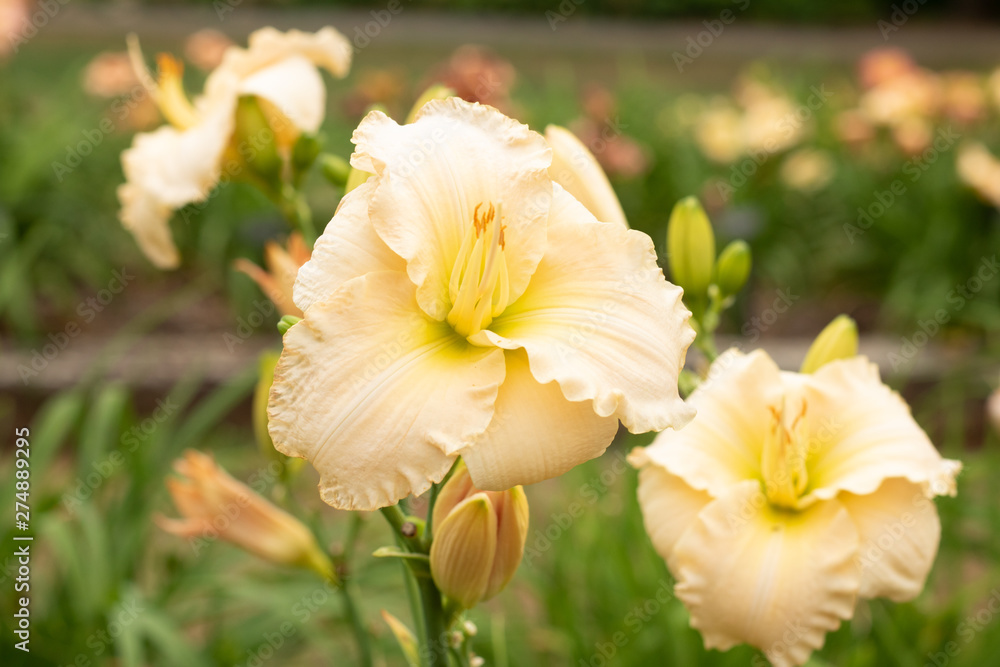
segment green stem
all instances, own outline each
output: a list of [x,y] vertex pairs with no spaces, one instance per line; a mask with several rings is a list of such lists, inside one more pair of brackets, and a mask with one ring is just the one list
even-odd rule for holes
[[420,593],[422,614],[424,619],[423,630],[423,640],[421,649],[421,660],[424,667],[448,667],[448,644],[447,629],[441,595],[430,576],[417,577],[418,588]]
[[[414,572],[409,565],[405,565],[408,589],[412,591],[414,581],[420,601],[419,610],[415,615],[419,633],[422,638],[420,655],[422,667],[448,667],[449,644],[447,634],[448,624],[441,594],[433,580],[426,572],[420,573]],[[382,513],[392,528],[401,547],[415,553],[427,553],[429,548],[419,535],[411,534],[404,526],[411,524],[398,506],[382,508]]]
[[359,653],[359,661],[362,667],[372,667],[373,663],[369,636],[364,624],[360,610],[354,596],[353,587],[345,578],[338,587],[356,642]]
[[315,226],[313,222],[311,210],[303,193],[289,184],[285,184],[278,195],[274,199],[286,219],[292,227],[301,233],[308,247],[313,247],[317,237]]

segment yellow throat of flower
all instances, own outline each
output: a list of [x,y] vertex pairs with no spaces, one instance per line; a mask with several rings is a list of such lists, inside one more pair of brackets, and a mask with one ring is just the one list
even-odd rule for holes
[[762,451],[762,473],[765,492],[768,500],[773,506],[789,509],[799,509],[799,501],[808,486],[808,474],[806,464],[808,452],[808,438],[804,426],[804,419],[806,412],[806,402],[802,400],[798,409],[790,409],[783,399],[781,407],[771,407],[771,427]]
[[449,295],[452,305],[447,320],[458,334],[469,337],[488,327],[494,317],[503,312],[509,302],[509,280],[505,254],[505,227],[502,223],[502,203],[486,205],[482,202],[476,205],[471,224],[467,228],[450,276]]

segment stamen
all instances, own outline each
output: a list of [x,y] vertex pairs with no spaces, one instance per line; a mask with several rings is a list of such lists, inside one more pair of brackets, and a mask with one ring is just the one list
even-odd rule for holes
[[799,499],[808,486],[808,474],[806,466],[807,442],[803,419],[806,413],[806,402],[802,401],[800,409],[790,423],[787,419],[789,413],[783,401],[781,406],[769,408],[772,415],[771,430],[763,448],[762,457],[762,471],[766,494],[772,505],[793,509],[797,508]]
[[495,207],[491,202],[486,209],[481,201],[474,209],[470,227],[466,233],[455,260],[449,282],[449,295],[453,305],[447,319],[457,332],[467,337],[473,335],[489,325],[506,307],[509,299],[509,277],[504,254],[505,247],[504,226],[502,222],[502,202]]

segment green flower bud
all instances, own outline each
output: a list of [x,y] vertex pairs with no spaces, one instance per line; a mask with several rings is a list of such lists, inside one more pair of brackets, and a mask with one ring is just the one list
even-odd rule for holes
[[268,431],[267,402],[274,377],[275,368],[281,354],[274,351],[264,351],[259,360],[259,376],[252,400],[252,427],[260,451],[267,459],[282,460],[286,458],[275,449]]
[[440,99],[445,99],[455,95],[454,91],[450,88],[441,84],[437,84],[431,86],[424,91],[414,104],[405,121],[406,124],[412,123],[423,106],[430,101]]
[[273,188],[280,180],[283,163],[276,144],[277,134],[259,98],[251,94],[239,97],[235,115],[235,127],[231,147],[237,157],[243,161],[251,172]]
[[671,272],[674,282],[685,290],[687,296],[691,298],[704,298],[713,275],[715,256],[715,240],[711,224],[703,208],[695,197],[687,197],[676,204],[673,210],[668,224],[667,241]]
[[350,192],[367,181],[372,175],[370,173],[356,169],[352,167],[348,175],[345,186],[345,194]]
[[846,315],[840,315],[833,320],[817,337],[809,348],[800,370],[801,373],[813,373],[825,364],[835,360],[852,358],[858,354],[858,333],[855,321]]
[[750,273],[752,262],[751,251],[747,243],[741,240],[736,240],[727,245],[719,255],[716,266],[716,282],[723,297],[737,294],[745,285]]
[[474,487],[464,463],[460,462],[455,472],[441,490],[433,511],[434,537],[430,552],[430,565],[433,578],[442,593],[462,608],[468,609],[500,592],[512,578],[522,559],[527,534],[529,514],[527,499],[521,486],[503,492],[481,491]]
[[329,182],[338,186],[344,186],[347,182],[352,169],[348,161],[337,155],[326,154],[321,157],[321,164],[322,172]]

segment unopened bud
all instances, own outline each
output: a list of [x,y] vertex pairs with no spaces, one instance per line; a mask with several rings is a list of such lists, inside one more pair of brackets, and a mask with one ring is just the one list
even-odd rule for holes
[[235,128],[232,141],[234,151],[254,174],[272,186],[280,180],[282,161],[278,151],[276,141],[277,135],[271,124],[259,98],[251,94],[239,97],[235,115]]
[[405,121],[406,124],[414,122],[420,110],[429,102],[433,100],[444,99],[455,95],[455,91],[445,85],[439,84],[431,86],[424,91],[414,104],[409,113]]
[[1000,434],[1000,389],[998,389],[993,391],[993,392],[987,401],[987,415],[991,424],[997,433]]
[[668,224],[667,241],[671,272],[674,283],[683,288],[689,298],[704,298],[712,279],[715,260],[715,240],[711,224],[703,208],[695,197],[687,197],[676,204],[673,210]]
[[321,159],[322,172],[329,182],[338,186],[344,186],[347,182],[351,172],[351,168],[349,162],[338,155],[324,154]]
[[412,631],[401,621],[386,610],[382,610],[381,613],[383,619],[389,627],[396,639],[407,660],[407,664],[412,665],[420,665],[419,652],[419,645],[417,640]]
[[518,486],[503,492],[481,491],[474,487],[464,463],[460,462],[455,472],[441,490],[433,511],[434,537],[430,553],[431,572],[435,582],[443,594],[465,609],[471,608],[481,600],[489,599],[501,591],[513,576],[522,559],[528,528],[528,503],[522,487]]
[[809,348],[800,370],[801,373],[813,373],[825,364],[836,360],[852,358],[858,354],[858,333],[855,321],[846,315],[840,315],[833,320],[817,337]]
[[719,255],[716,266],[717,273],[716,282],[723,297],[727,297],[738,293],[745,285],[750,273],[752,262],[751,251],[747,243],[741,240],[736,240],[727,245]]
[[295,517],[280,509],[223,470],[210,456],[189,449],[173,466],[180,477],[167,479],[167,487],[182,518],[174,519],[159,516],[155,519],[161,528],[173,534],[189,538],[220,538],[273,563],[311,569],[331,582],[336,576],[331,560],[319,546],[310,530]]
[[252,426],[259,450],[268,459],[283,461],[285,457],[276,450],[269,435],[268,428],[267,406],[270,390],[273,383],[275,368],[280,356],[280,352],[266,351],[261,354],[258,367],[259,371],[258,381],[255,389],[252,404]]

